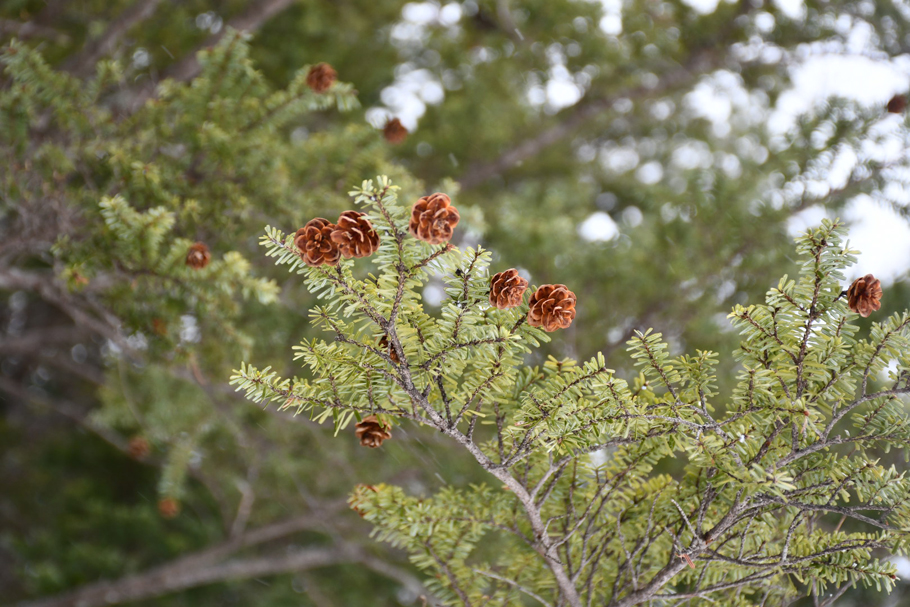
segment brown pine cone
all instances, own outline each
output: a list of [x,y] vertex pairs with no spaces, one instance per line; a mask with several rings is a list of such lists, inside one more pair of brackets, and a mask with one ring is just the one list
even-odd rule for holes
[[173,519],[180,513],[180,504],[175,498],[167,497],[158,501],[158,509],[161,516],[166,519]]
[[307,86],[317,93],[322,93],[330,88],[337,78],[337,73],[328,63],[319,63],[310,68],[306,78],[306,82]]
[[393,118],[386,123],[383,129],[383,137],[389,142],[393,144],[399,144],[405,141],[409,133],[407,129],[402,124],[398,118]]
[[528,281],[520,276],[517,269],[510,269],[494,275],[491,280],[489,298],[491,305],[499,309],[509,309],[521,305],[524,293],[528,287]]
[[128,451],[129,449],[129,455],[134,459],[141,460],[148,456],[151,450],[148,440],[141,436],[136,435],[129,440]]
[[863,317],[868,317],[872,312],[880,309],[881,305],[880,301],[883,294],[880,281],[871,274],[868,274],[863,277],[859,278],[853,282],[847,291],[848,303],[849,308]]
[[901,114],[907,108],[908,102],[907,98],[903,95],[897,94],[892,97],[887,104],[887,111],[890,113]]
[[569,328],[576,315],[576,296],[564,284],[541,285],[531,297],[529,303],[528,322],[531,327],[542,327],[546,332],[551,332],[561,328]]
[[377,233],[371,224],[366,218],[365,213],[349,210],[342,213],[334,229],[331,233],[331,239],[336,245],[341,255],[347,259],[354,258],[360,258],[368,256],[375,252],[378,248],[380,240]]
[[331,235],[336,226],[323,218],[316,218],[309,221],[304,227],[299,229],[295,234],[294,243],[300,253],[302,258],[307,265],[315,267],[325,264],[332,266],[337,265],[341,254],[337,246],[332,240]]
[[357,424],[355,432],[362,446],[373,448],[381,446],[384,440],[391,438],[391,434],[387,425],[381,423],[375,415],[370,415]]
[[152,329],[154,333],[160,336],[167,336],[167,322],[161,318],[155,317],[152,320]]
[[379,341],[379,346],[396,364],[400,364],[400,359],[396,351],[389,342],[387,335],[383,335]]
[[414,204],[409,224],[409,232],[418,239],[433,244],[447,243],[451,238],[455,227],[459,221],[460,217],[456,208],[450,205],[450,197],[443,193],[436,193],[421,198]]
[[201,242],[196,242],[189,248],[185,262],[187,266],[196,270],[205,268],[210,262],[211,255],[207,245]]

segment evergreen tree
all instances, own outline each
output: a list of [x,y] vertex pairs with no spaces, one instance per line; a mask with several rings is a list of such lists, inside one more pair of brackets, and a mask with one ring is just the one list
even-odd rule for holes
[[[380,136],[368,126],[350,127],[304,139],[287,135],[307,116],[357,107],[351,85],[337,81],[320,93],[307,84],[308,65],[288,87],[274,91],[251,66],[245,36],[231,31],[216,47],[199,55],[200,75],[190,84],[164,83],[158,97],[124,119],[106,101],[126,85],[128,76],[116,62],[102,62],[87,81],[51,69],[36,50],[15,42],[2,55],[9,84],[0,96],[4,148],[2,288],[11,294],[1,387],[12,397],[3,429],[4,440],[23,463],[11,459],[7,486],[22,488],[4,496],[5,542],[13,556],[9,570],[19,573],[3,594],[10,597],[58,592],[89,582],[137,573],[126,585],[88,587],[72,601],[85,602],[139,599],[210,583],[354,562],[368,565],[352,573],[354,584],[297,581],[295,587],[363,600],[363,589],[383,576],[378,602],[391,601],[402,582],[412,596],[421,590],[415,577],[364,550],[358,533],[334,518],[362,470],[343,479],[313,460],[350,470],[351,455],[332,447],[324,453],[311,431],[250,407],[231,395],[226,381],[239,358],[284,350],[289,336],[306,325],[292,287],[279,303],[280,284],[263,269],[251,231],[265,222],[302,223],[305,212],[331,213],[346,197],[336,184],[350,179],[348,172],[387,170],[408,178],[386,160]],[[115,455],[79,432],[63,434],[49,412],[61,413],[119,451]],[[106,485],[112,467],[127,477],[116,491]],[[271,593],[280,601],[293,600],[290,581]],[[286,551],[299,541],[307,548],[290,558]],[[150,475],[126,456],[159,469]]]
[[[571,0],[425,3],[284,0],[207,2],[14,0],[0,6],[0,35],[8,42],[0,86],[0,192],[0,368],[2,467],[0,506],[0,595],[13,601],[64,592],[47,604],[121,602],[156,597],[155,604],[298,603],[302,592],[312,604],[405,604],[426,591],[401,564],[401,554],[372,542],[343,501],[356,483],[403,485],[406,495],[434,494],[490,481],[489,474],[442,433],[399,424],[380,452],[366,452],[348,427],[345,442],[299,417],[254,408],[235,395],[226,380],[241,359],[293,376],[287,348],[317,334],[304,313],[315,301],[297,280],[263,260],[254,237],[266,223],[291,232],[315,216],[333,219],[349,205],[347,189],[368,175],[390,174],[406,203],[434,190],[450,192],[463,218],[455,240],[465,250],[483,244],[497,267],[508,259],[534,284],[564,282],[577,293],[579,316],[571,326],[518,358],[556,377],[552,362],[602,356],[634,389],[637,372],[621,346],[652,326],[662,333],[673,356],[698,349],[716,351],[716,389],[719,420],[735,400],[740,361],[727,355],[741,340],[725,317],[732,306],[758,300],[780,274],[796,272],[787,227],[791,216],[819,204],[833,217],[856,195],[867,194],[900,210],[905,155],[882,155],[878,142],[906,149],[906,126],[880,103],[868,106],[837,98],[801,117],[790,132],[774,134],[764,127],[795,66],[815,53],[855,53],[852,32],[867,31],[865,54],[886,62],[905,52],[909,24],[901,6],[887,2],[805,2],[800,13],[766,2],[723,2],[705,14],[679,1],[604,5]],[[445,266],[405,302],[423,305],[428,323],[445,322]],[[320,94],[306,86],[308,66],[330,62],[343,82]],[[694,465],[678,451],[656,462],[656,472],[683,483]],[[592,218],[617,226],[615,238],[591,243],[579,237],[579,226]],[[908,307],[906,284],[889,285],[880,318]],[[726,120],[692,103],[711,89],[731,104]],[[575,104],[553,105],[542,93],[560,85],[578,94]],[[381,141],[385,114],[401,116],[411,133],[398,132]],[[187,256],[196,241],[210,250],[206,268],[188,267]],[[496,567],[500,544],[480,544],[473,553]],[[382,250],[375,269],[362,259],[351,276],[382,275]],[[415,128],[403,106],[427,105]],[[893,454],[872,452],[883,468],[903,462]],[[832,186],[827,176],[847,162],[848,176]],[[459,584],[475,589],[476,573],[459,570]],[[860,534],[868,529],[847,519],[837,530]],[[420,356],[404,335],[402,356]],[[275,574],[270,586],[244,579]],[[839,522],[822,519],[817,525],[831,533]],[[493,428],[475,421],[485,441]],[[258,32],[253,43],[236,31]]]

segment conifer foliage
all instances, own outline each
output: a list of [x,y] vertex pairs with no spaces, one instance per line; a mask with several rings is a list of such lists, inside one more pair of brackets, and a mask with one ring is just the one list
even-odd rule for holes
[[[226,382],[238,358],[284,347],[289,328],[301,322],[296,310],[309,306],[286,294],[279,302],[281,272],[259,256],[253,232],[267,222],[295,224],[326,210],[340,213],[348,198],[334,185],[368,172],[404,173],[388,163],[381,135],[365,125],[299,136],[318,119],[327,122],[358,104],[352,85],[337,78],[319,93],[306,83],[311,68],[302,66],[285,86],[274,87],[253,66],[246,34],[228,29],[219,43],[195,55],[200,71],[191,82],[163,79],[153,97],[135,107],[127,101],[137,95],[135,73],[118,61],[100,61],[93,76],[83,79],[52,67],[40,48],[15,40],[0,51],[0,155],[0,296],[16,305],[17,321],[9,321],[10,305],[1,306],[0,441],[3,445],[4,490],[0,492],[0,603],[37,598],[56,604],[98,605],[149,599],[208,584],[203,600],[218,604],[223,591],[240,598],[261,588],[217,588],[218,581],[248,578],[253,569],[237,561],[206,578],[198,570],[238,555],[251,537],[269,537],[269,551],[258,552],[276,574],[353,561],[370,563],[359,533],[333,534],[339,507],[326,497],[353,484],[295,457],[302,427],[286,442],[292,426],[232,394]],[[345,222],[344,251],[360,256],[374,242],[359,240],[360,221]],[[288,563],[286,547],[302,545],[299,534],[318,518],[317,534],[332,528],[332,538],[303,541],[304,550]],[[192,559],[194,551],[229,541],[216,558]],[[363,572],[353,569],[344,586],[357,597]],[[305,501],[287,477],[306,485],[318,498]],[[51,472],[42,451],[67,464]],[[371,596],[393,596],[396,586],[388,583]],[[398,572],[393,558],[383,558],[383,571]],[[170,559],[190,556],[175,567],[159,567]],[[294,594],[289,583],[278,594]],[[321,453],[310,443],[307,454]]]
[[[465,449],[496,482],[468,487],[449,486],[425,499],[390,485],[358,486],[350,496],[350,506],[374,525],[377,538],[409,550],[415,563],[434,577],[429,588],[450,605],[513,605],[525,600],[547,605],[627,607],[658,599],[668,606],[705,598],[727,605],[781,604],[806,592],[831,593],[858,583],[889,589],[897,575],[883,555],[907,553],[910,524],[910,478],[873,458],[871,449],[910,447],[910,420],[903,409],[910,386],[910,312],[874,322],[869,337],[857,336],[856,317],[843,297],[844,273],[856,254],[842,244],[843,225],[830,221],[798,238],[797,249],[803,261],[798,279],[783,278],[760,305],[737,306],[729,316],[744,340],[734,357],[743,365],[732,395],[717,394],[717,354],[706,351],[672,358],[660,333],[637,332],[627,345],[639,375],[624,380],[599,356],[585,362],[550,359],[540,366],[524,362],[549,335],[527,322],[528,304],[501,310],[489,304],[489,251],[432,245],[407,235],[408,214],[388,179],[381,177],[351,192],[381,235],[376,275],[360,279],[353,260],[343,260],[335,267],[309,267],[301,261],[290,236],[270,227],[261,242],[276,261],[302,276],[307,289],[323,301],[311,311],[311,320],[333,338],[305,340],[295,349],[310,378],[281,378],[274,371],[243,364],[231,381],[254,402],[274,402],[319,421],[332,420],[338,433],[357,421],[357,437],[411,421],[434,428]],[[437,317],[427,314],[421,300],[421,288],[432,274],[444,277],[448,297]],[[681,463],[679,475],[663,474],[656,469],[667,458]],[[388,348],[375,346],[377,330],[387,337]],[[480,541],[504,547],[490,552]],[[888,384],[876,388],[883,373]]]

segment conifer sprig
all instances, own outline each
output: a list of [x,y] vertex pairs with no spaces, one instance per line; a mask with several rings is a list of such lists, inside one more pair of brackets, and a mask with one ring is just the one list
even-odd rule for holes
[[[407,216],[389,180],[380,178],[351,193],[384,236],[376,260],[378,275],[365,280],[356,277],[352,260],[335,267],[303,268],[285,235],[269,227],[263,240],[269,255],[305,276],[307,287],[325,301],[310,318],[333,336],[333,342],[310,341],[297,350],[312,380],[278,380],[271,371],[242,366],[232,381],[255,400],[283,400],[321,420],[334,417],[337,432],[355,417],[379,414],[385,420],[408,419],[437,429],[464,447],[507,491],[478,487],[463,493],[449,487],[429,499],[410,498],[400,489],[383,485],[357,488],[350,499],[353,508],[376,525],[377,537],[410,550],[418,567],[439,572],[435,590],[450,604],[506,604],[515,590],[546,604],[630,606],[658,599],[672,603],[701,597],[744,606],[796,596],[807,583],[817,590],[859,582],[890,588],[896,575],[891,564],[872,555],[880,549],[902,554],[908,548],[910,478],[872,457],[871,448],[910,448],[910,423],[903,407],[910,389],[910,315],[904,313],[874,324],[869,338],[857,340],[853,314],[842,299],[844,271],[856,254],[841,244],[843,226],[828,221],[796,241],[804,260],[798,281],[783,278],[760,305],[736,306],[729,317],[745,339],[736,355],[744,366],[731,399],[717,401],[717,353],[673,356],[659,332],[637,332],[627,345],[640,373],[631,386],[609,369],[602,354],[585,363],[550,358],[543,366],[528,366],[524,359],[547,335],[523,321],[528,304],[500,311],[488,303],[490,253],[481,249],[435,248],[408,236],[402,225]],[[432,272],[444,278],[447,298],[436,316],[425,312],[420,293]],[[488,563],[474,560],[475,546],[487,534],[509,546]],[[683,458],[685,473],[673,478],[654,469],[663,458]],[[885,368],[893,363],[889,384],[879,381]],[[834,516],[849,522],[827,531]],[[377,332],[388,346],[377,347]]]

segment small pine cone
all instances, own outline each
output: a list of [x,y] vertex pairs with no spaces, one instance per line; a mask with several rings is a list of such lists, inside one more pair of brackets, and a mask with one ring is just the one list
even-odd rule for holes
[[307,86],[317,93],[323,93],[333,85],[337,78],[337,73],[328,63],[319,63],[310,68],[306,78],[306,82]]
[[414,204],[409,224],[409,232],[418,239],[433,244],[441,244],[447,242],[451,239],[454,228],[458,224],[460,217],[456,208],[450,205],[450,197],[443,193],[436,193],[421,198]]
[[166,519],[173,519],[180,513],[180,504],[175,498],[167,497],[158,501],[158,509],[161,516]]
[[338,247],[332,240],[332,233],[336,226],[323,218],[314,218],[296,232],[294,242],[304,261],[309,266],[316,267],[324,264],[332,266],[337,265],[341,254]]
[[150,452],[150,444],[146,438],[137,435],[132,437],[129,441],[129,447],[128,445],[129,455],[134,459],[141,460],[147,457]]
[[161,318],[155,317],[152,320],[152,329],[155,334],[161,336],[167,336],[167,322]]
[[499,309],[509,309],[521,305],[524,293],[528,287],[528,281],[520,276],[517,269],[510,269],[494,275],[491,280],[489,298],[491,305]]
[[882,288],[879,280],[875,278],[872,274],[868,274],[863,277],[859,278],[852,283],[847,292],[848,302],[849,308],[863,317],[867,317],[874,311],[878,311],[881,306]]
[[892,97],[887,104],[887,111],[890,113],[900,114],[904,112],[908,104],[907,98],[903,95],[897,94]]
[[528,317],[529,326],[542,327],[546,332],[551,332],[561,328],[569,328],[576,315],[576,296],[564,284],[541,285],[530,298]]
[[196,242],[189,248],[185,262],[187,266],[196,270],[205,268],[210,262],[211,255],[207,245],[201,242]]
[[391,434],[388,426],[381,423],[375,415],[370,415],[357,424],[355,432],[362,446],[373,448],[381,446],[384,440],[391,438]]
[[331,241],[336,244],[341,255],[346,259],[367,257],[372,254],[378,249],[380,240],[378,235],[372,225],[366,218],[364,213],[349,210],[342,213],[336,225],[331,233]]
[[390,143],[395,144],[399,144],[405,141],[409,133],[407,129],[402,124],[398,118],[393,118],[386,123],[383,129],[383,137]]
[[395,349],[391,347],[387,335],[383,335],[379,341],[379,346],[396,364],[400,364],[400,359]]

